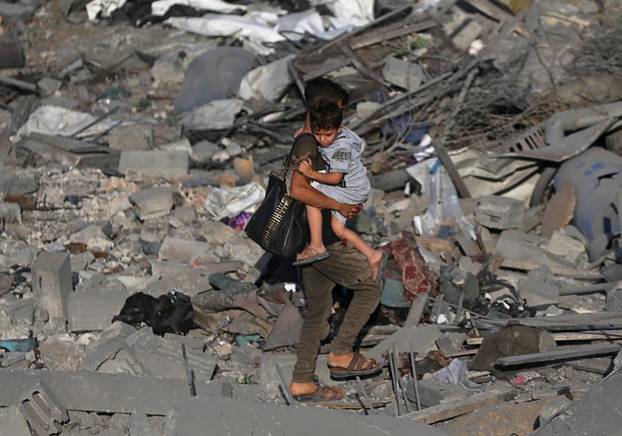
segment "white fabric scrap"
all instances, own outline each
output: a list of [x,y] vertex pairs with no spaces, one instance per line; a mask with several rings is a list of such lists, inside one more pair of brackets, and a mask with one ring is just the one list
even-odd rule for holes
[[265,198],[265,192],[264,188],[255,182],[240,187],[228,188],[214,188],[210,193],[205,203],[205,208],[207,212],[213,219],[217,220],[234,217],[244,211],[251,211]]
[[86,7],[87,15],[90,21],[96,21],[98,17],[110,17],[112,12],[122,7],[126,2],[126,0],[92,0],[91,2],[87,3]]
[[267,24],[265,16],[250,13],[244,16],[221,15],[215,14],[207,14],[200,17],[175,17],[167,19],[165,23],[170,25],[175,28],[210,37],[243,37],[255,42],[272,43],[285,40],[271,25]]
[[332,25],[330,30],[326,30],[322,18],[318,12],[314,10],[310,10],[302,12],[289,14],[279,18],[276,29],[280,32],[284,33],[287,38],[293,40],[301,40],[305,34],[309,34],[325,40],[334,38],[347,31],[352,25],[336,28]]
[[282,95],[285,89],[294,81],[289,71],[288,63],[292,57],[291,55],[268,64],[256,68],[248,72],[241,81],[238,94],[243,100],[255,99],[260,100],[275,101]]
[[374,0],[335,0],[335,1],[327,5],[338,19],[346,20],[356,26],[362,26],[369,23],[374,20]]
[[152,14],[160,16],[164,15],[173,5],[182,5],[191,7],[198,10],[205,10],[227,14],[239,11],[246,11],[246,7],[242,5],[233,5],[220,0],[161,0],[153,2],[151,5],[152,9]]
[[[55,106],[45,105],[39,107],[31,114],[26,122],[11,139],[14,142],[18,142],[23,136],[27,136],[34,132],[50,135],[72,136],[76,132],[80,130],[96,120],[96,117],[90,114]],[[118,121],[107,118],[95,124],[76,136],[82,138],[90,136],[94,136],[105,132],[115,125],[118,125]]]

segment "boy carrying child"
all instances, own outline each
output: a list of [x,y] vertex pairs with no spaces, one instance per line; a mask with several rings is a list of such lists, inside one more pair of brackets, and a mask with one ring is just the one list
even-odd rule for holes
[[[361,160],[363,141],[356,133],[342,126],[343,108],[347,100],[347,95],[342,88],[326,79],[319,79],[309,84],[306,91],[309,107],[308,117],[303,132],[310,131],[318,144],[318,151],[326,165],[327,171],[315,170],[310,159],[304,159],[298,165],[298,171],[313,182],[312,186],[324,194],[340,203],[355,205],[364,203],[370,191],[370,185],[367,175],[367,171]],[[387,260],[386,254],[369,246],[358,234],[346,227],[347,217],[336,211],[332,211],[331,224],[332,229],[339,238],[349,243],[366,257],[370,265],[374,280],[381,277],[380,271],[384,268]],[[326,258],[330,255],[323,244],[322,233],[322,213],[320,209],[307,204],[306,209],[310,232],[310,243],[297,257],[294,266],[304,266]]]

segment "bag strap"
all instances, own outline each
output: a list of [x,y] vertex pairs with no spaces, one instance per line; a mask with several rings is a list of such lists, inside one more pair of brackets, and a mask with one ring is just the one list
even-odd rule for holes
[[289,165],[291,161],[292,158],[294,145],[293,144],[288,154],[285,158],[283,162],[283,167],[281,172],[281,176],[283,180],[286,180],[288,169],[289,171]]

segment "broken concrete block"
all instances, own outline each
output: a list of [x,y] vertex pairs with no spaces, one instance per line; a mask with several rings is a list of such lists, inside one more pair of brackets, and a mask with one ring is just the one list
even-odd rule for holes
[[[0,368],[0,384],[4,387],[0,392],[0,407],[18,403],[20,394],[26,386],[42,381],[53,390],[62,401],[66,408],[72,410],[131,414],[139,410],[148,414],[165,415],[171,408],[190,399],[188,385],[186,379],[169,379],[146,376],[136,376],[125,374],[104,374],[92,371],[81,371],[75,372],[63,371],[19,370]],[[196,386],[198,397],[221,395],[222,384],[215,382],[197,382]]]
[[392,56],[390,56],[385,59],[383,70],[383,78],[390,83],[401,88],[412,91],[420,86],[425,79],[425,76],[421,65],[405,61]]
[[67,335],[63,334],[49,337],[39,345],[39,350],[42,362],[45,363],[46,367],[51,369],[69,371],[77,371],[80,366],[82,358],[82,354],[80,345]]
[[32,436],[27,423],[25,419],[18,408],[14,406],[10,406],[6,408],[0,408],[0,420],[2,432],[4,434],[12,436]]
[[201,352],[202,343],[192,345],[191,338],[186,339],[176,335],[168,335],[163,338],[153,334],[151,328],[146,327],[129,336],[125,340],[131,356],[135,358],[139,366],[143,369],[145,374],[151,375],[160,378],[186,379],[186,370],[182,357],[181,344],[186,342],[186,352],[188,360],[197,381],[207,382],[211,380],[216,369],[216,363],[214,357],[207,353]]
[[114,150],[127,151],[144,151],[153,149],[154,143],[154,139],[153,126],[148,124],[134,124],[115,127],[110,133],[109,142],[109,147]]
[[300,333],[302,328],[303,320],[300,314],[299,309],[292,304],[286,304],[280,314],[278,319],[264,345],[262,350],[271,350],[280,347],[293,345],[297,343],[300,337]]
[[119,172],[124,174],[126,177],[135,174],[140,174],[147,177],[170,179],[182,177],[188,174],[189,166],[189,157],[186,152],[172,151],[122,151],[119,163]]
[[192,152],[191,156],[194,161],[200,164],[204,164],[210,162],[213,156],[221,150],[218,145],[209,141],[205,140],[200,142],[196,144],[192,147]]
[[586,247],[583,242],[571,236],[563,229],[554,231],[546,247],[547,251],[564,258],[576,265],[583,256],[587,261],[587,254]]
[[474,40],[478,38],[482,31],[482,27],[479,23],[457,8],[452,8],[453,15],[452,20],[443,26],[446,33],[456,47],[464,51],[467,51]]
[[4,307],[12,320],[13,324],[21,324],[32,325],[34,321],[35,305],[35,301],[31,298],[29,299],[22,299],[16,300],[6,303]]
[[85,270],[89,264],[91,264],[95,259],[95,257],[91,251],[85,251],[85,252],[72,256],[70,260],[71,265],[71,269],[73,272],[77,272]]
[[539,421],[540,427],[544,425],[566,408],[573,402],[563,395],[560,395],[546,400],[539,417]]
[[134,205],[138,211],[138,216],[141,221],[149,219],[155,218],[169,214],[174,204],[174,194],[169,188],[163,187],[156,187],[137,192],[131,195],[129,198],[130,203]]
[[35,8],[33,5],[27,5],[20,3],[16,3],[0,2],[0,17],[4,17],[8,20],[21,20],[25,21],[34,15]]
[[552,269],[559,268],[572,268],[572,264],[566,260],[560,257],[548,252],[539,246],[547,241],[532,234],[528,234],[515,230],[504,230],[498,240],[496,247],[496,253],[503,258],[503,267],[531,270],[542,266],[546,266]]
[[38,178],[34,175],[30,174],[18,174],[3,167],[0,172],[0,193],[17,196],[34,193],[38,190],[39,186]]
[[67,422],[69,418],[66,408],[56,395],[44,382],[40,381],[21,396],[19,408],[34,436],[45,436],[60,433],[62,429],[61,424]]
[[518,290],[521,298],[525,299],[528,307],[539,308],[545,308],[550,305],[559,304],[560,285],[553,280],[553,275],[547,267],[541,267],[533,270],[529,272],[527,278],[521,278],[518,283]]
[[513,325],[503,328],[498,332],[485,337],[476,355],[472,361],[470,366],[471,370],[490,371],[495,371],[495,363],[497,359],[502,357],[534,353],[538,353],[555,350],[557,345],[551,333],[536,328],[519,325]]
[[209,255],[211,248],[208,243],[194,240],[188,240],[172,237],[166,237],[160,249],[159,258],[163,260],[171,260],[181,262],[189,262],[193,259],[200,258],[204,258]]
[[32,269],[32,286],[36,301],[39,306],[47,311],[52,324],[64,329],[67,321],[67,302],[72,290],[72,274],[70,266],[70,259],[68,253],[63,253],[43,252],[34,263]]
[[399,352],[408,352],[413,351],[421,354],[425,354],[430,351],[437,350],[436,344],[436,340],[442,336],[440,329],[435,325],[422,325],[418,326],[409,326],[403,327],[388,337],[383,340],[369,351],[368,356],[380,361],[383,354],[391,350],[394,344]]
[[111,291],[90,290],[86,291],[73,292],[68,300],[68,308],[67,306],[69,331],[73,332],[96,331],[100,331],[105,329],[110,326],[113,316],[119,313],[129,295],[126,290]]
[[49,96],[55,93],[62,86],[62,82],[58,80],[54,79],[50,77],[44,77],[37,82],[37,87],[39,91],[40,96],[45,97]]
[[[451,384],[440,381],[433,378],[427,378],[417,381],[420,404],[424,407],[430,407],[435,406],[445,401],[449,401],[464,398],[468,391],[466,388],[458,384]],[[406,387],[406,396],[411,402],[416,403],[417,398],[415,394],[414,384],[410,381]]]
[[175,209],[173,213],[173,217],[178,220],[185,225],[192,224],[196,219],[196,212],[194,208],[190,207],[180,207]]
[[477,205],[475,209],[475,219],[481,225],[491,229],[509,229],[522,227],[521,225],[525,211],[525,207],[523,202],[514,199],[498,196],[488,196],[478,199]]
[[70,238],[71,242],[78,243],[78,242],[86,244],[89,250],[106,251],[114,247],[114,243],[109,238],[107,234],[103,231],[101,226],[95,225],[91,225],[71,235]]
[[21,223],[21,209],[19,204],[14,203],[10,203],[0,202],[0,221],[4,221],[6,223]]

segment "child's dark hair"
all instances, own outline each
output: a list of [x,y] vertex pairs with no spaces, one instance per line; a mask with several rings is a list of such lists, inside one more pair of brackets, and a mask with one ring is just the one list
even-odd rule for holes
[[310,116],[310,123],[312,131],[321,130],[338,129],[342,124],[343,113],[339,106],[335,102],[321,99],[316,101],[314,105],[311,107],[309,112]]
[[316,104],[319,99],[331,101],[339,105],[341,103],[345,107],[349,102],[349,95],[342,86],[326,78],[321,77],[319,78],[313,79],[308,82],[305,87],[304,95],[308,108],[310,108]]

